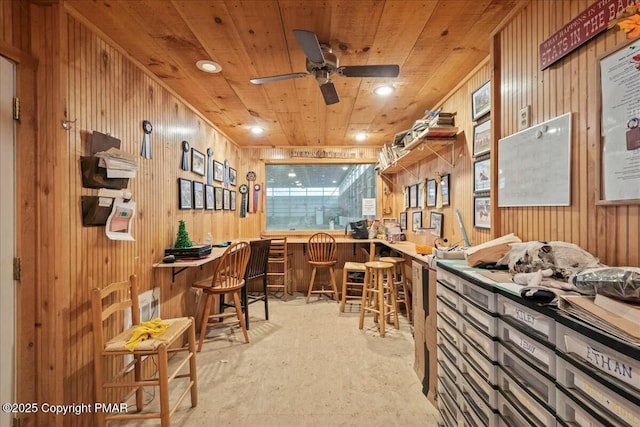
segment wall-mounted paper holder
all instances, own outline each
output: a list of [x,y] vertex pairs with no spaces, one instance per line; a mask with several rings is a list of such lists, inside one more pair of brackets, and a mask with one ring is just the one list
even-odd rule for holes
[[113,208],[114,198],[122,198],[124,202],[129,202],[133,196],[130,192],[121,190],[100,189],[97,196],[81,196],[82,218],[83,226],[102,226],[106,225],[107,220]]

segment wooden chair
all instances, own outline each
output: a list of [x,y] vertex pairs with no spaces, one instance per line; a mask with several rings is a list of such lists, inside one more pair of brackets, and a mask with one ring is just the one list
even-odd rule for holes
[[[94,347],[95,403],[108,402],[110,397],[106,395],[106,391],[121,388],[133,389],[122,399],[126,400],[135,393],[136,397],[136,410],[125,413],[108,414],[101,411],[95,412],[96,426],[105,426],[107,421],[131,419],[136,420],[159,418],[162,427],[168,427],[170,423],[170,416],[190,390],[191,407],[196,407],[198,402],[195,351],[195,326],[193,318],[187,317],[162,320],[170,325],[167,329],[157,337],[142,341],[131,351],[124,347],[132,335],[133,329],[140,324],[140,313],[136,280],[136,275],[131,275],[128,281],[113,283],[102,289],[93,289],[92,294],[93,333]],[[159,387],[160,412],[141,412],[144,406],[143,387]],[[188,379],[188,385],[172,406],[169,399],[169,383],[175,379]],[[146,378],[143,374],[142,361],[144,357],[154,357],[157,361],[157,372]],[[184,353],[185,355],[170,373],[168,363],[169,354]],[[122,325],[124,311],[131,309],[132,327],[123,330],[116,325]],[[106,374],[105,370],[115,366],[119,367],[119,372]],[[132,354],[133,360],[125,365],[125,357]],[[181,373],[184,369],[188,364],[188,373]],[[134,368],[133,377],[129,371]],[[113,358],[105,364],[107,358]]]
[[271,237],[271,244],[269,254],[267,278],[267,289],[279,290],[282,289],[284,302],[288,301],[289,285],[290,278],[289,273],[289,256],[287,238],[286,236],[284,237]]
[[[315,234],[310,237],[307,243],[307,249],[308,263],[313,267],[307,295],[306,303],[308,303],[312,293],[325,294],[332,293],[336,302],[339,302],[336,282],[335,277],[334,267],[337,262],[337,245],[334,237],[326,233],[321,232]],[[325,290],[323,286],[320,290],[314,290],[314,286],[317,269],[328,269],[330,277],[329,278],[331,284],[332,290]]]
[[[221,325],[218,322],[210,324],[209,320],[223,319],[227,317],[237,316],[245,338],[245,343],[249,343],[249,339],[241,304],[239,292],[245,284],[245,275],[250,253],[250,245],[246,242],[239,242],[229,245],[214,267],[214,274],[209,278],[196,282],[191,286],[203,289],[203,293],[206,294],[206,298],[202,316],[200,335],[197,352],[201,351],[208,326]],[[232,296],[236,313],[223,312],[212,314],[211,312],[213,297],[217,294],[221,299],[230,294]]]
[[[264,301],[265,319],[269,320],[268,303],[267,272],[267,268],[270,250],[271,240],[267,239],[253,240],[250,243],[250,255],[245,274],[245,285],[242,289],[241,295],[243,308],[245,317],[246,328],[250,329],[249,318],[249,305],[259,301]],[[250,281],[261,279],[262,285],[262,295],[250,295],[247,288]]]

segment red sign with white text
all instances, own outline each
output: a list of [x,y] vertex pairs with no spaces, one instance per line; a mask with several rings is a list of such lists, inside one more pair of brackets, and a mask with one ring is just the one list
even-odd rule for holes
[[628,6],[636,4],[639,0],[596,0],[594,3],[561,29],[539,45],[540,65],[542,71],[571,52],[607,28],[609,22],[613,19]]

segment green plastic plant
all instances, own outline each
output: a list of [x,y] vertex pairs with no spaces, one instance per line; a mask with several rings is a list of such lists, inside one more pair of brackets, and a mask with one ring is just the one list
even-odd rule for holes
[[186,230],[185,222],[181,219],[179,222],[179,227],[176,240],[174,247],[177,248],[188,248],[193,246],[193,244],[189,237],[188,233]]

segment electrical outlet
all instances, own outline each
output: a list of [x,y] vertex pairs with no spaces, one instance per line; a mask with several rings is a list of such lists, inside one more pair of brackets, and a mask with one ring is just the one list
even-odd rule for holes
[[519,130],[523,130],[531,126],[530,118],[531,114],[531,107],[532,106],[528,105],[527,106],[521,109],[520,108],[518,119],[519,117],[518,128]]

